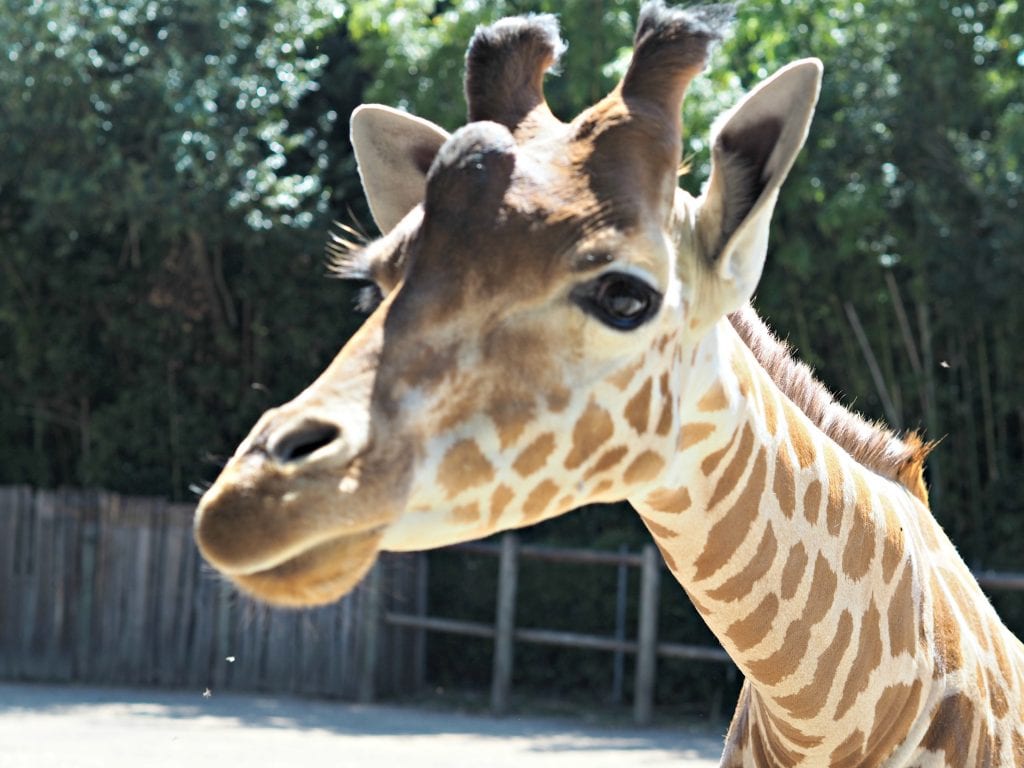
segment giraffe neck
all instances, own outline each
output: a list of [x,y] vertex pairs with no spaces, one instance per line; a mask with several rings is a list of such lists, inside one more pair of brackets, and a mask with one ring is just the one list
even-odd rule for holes
[[854,764],[873,755],[889,755],[897,744],[915,740],[910,731],[925,727],[921,715],[935,695],[932,634],[924,616],[920,520],[923,507],[904,487],[859,465],[814,426],[778,389],[725,321],[712,331],[696,352],[703,369],[717,372],[712,378],[681,387],[678,412],[682,415],[677,454],[663,478],[672,479],[631,499],[661,549],[664,560],[749,682],[730,736],[734,751],[761,750],[767,764],[828,764],[849,755]]

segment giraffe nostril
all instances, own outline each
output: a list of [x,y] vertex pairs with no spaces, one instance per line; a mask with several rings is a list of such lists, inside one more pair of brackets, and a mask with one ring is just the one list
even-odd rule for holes
[[335,425],[319,421],[305,421],[273,441],[269,448],[269,453],[280,464],[292,463],[302,459],[337,440],[341,434],[339,428]]

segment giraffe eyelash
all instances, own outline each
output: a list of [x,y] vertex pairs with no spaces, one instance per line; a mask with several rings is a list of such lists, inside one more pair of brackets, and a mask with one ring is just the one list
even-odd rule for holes
[[362,314],[371,314],[383,299],[383,291],[375,279],[372,257],[367,236],[350,226],[335,222],[335,229],[330,234],[326,249],[328,260],[328,271],[332,277],[355,283],[355,309]]
[[368,247],[369,239],[363,232],[351,226],[336,222],[329,236],[329,240],[325,248],[327,257],[327,266],[331,275],[341,279],[372,280],[372,266]]
[[384,296],[383,291],[378,284],[370,280],[361,281],[357,289],[355,303],[356,310],[363,314],[369,315],[382,303]]

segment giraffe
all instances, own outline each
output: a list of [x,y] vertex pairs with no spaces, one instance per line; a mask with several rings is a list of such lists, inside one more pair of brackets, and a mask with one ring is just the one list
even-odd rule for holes
[[467,124],[451,135],[429,122],[377,104],[356,110],[350,126],[360,172],[381,239],[340,254],[341,272],[372,283],[378,305],[321,376],[293,400],[264,414],[199,503],[194,532],[203,556],[242,590],[271,603],[302,606],[332,601],[352,589],[382,551],[421,550],[537,523],[588,503],[628,499],[641,516],[671,572],[746,677],[721,757],[723,766],[1024,766],[1024,646],[1005,628],[929,509],[922,473],[928,446],[870,423],[842,407],[768,330],[749,304],[765,262],[771,214],[781,185],[806,138],[823,70],[814,58],[793,62],[756,87],[712,129],[712,175],[697,199],[677,188],[681,99],[731,17],[730,7],[668,8],[658,0],[642,7],[628,71],[612,93],[566,124],[554,116],[543,98],[542,79],[564,48],[553,16],[516,17],[476,30],[466,55]]

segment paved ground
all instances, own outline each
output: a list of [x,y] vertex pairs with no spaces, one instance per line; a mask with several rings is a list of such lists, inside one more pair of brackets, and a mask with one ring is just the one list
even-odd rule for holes
[[691,768],[717,765],[722,735],[673,729],[630,730],[586,725],[568,720],[511,717],[501,718],[387,706],[366,706],[255,695],[177,692],[8,684],[0,683],[0,767],[11,768],[200,768],[296,766],[303,768],[360,766],[414,768],[477,766],[492,768],[602,768],[629,766],[669,766]]

